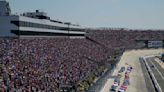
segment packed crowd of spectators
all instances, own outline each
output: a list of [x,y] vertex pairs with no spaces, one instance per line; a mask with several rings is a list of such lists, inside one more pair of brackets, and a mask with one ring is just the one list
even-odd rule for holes
[[137,30],[127,30],[121,29],[119,30],[96,30],[98,31],[93,30],[89,30],[88,32],[89,34],[87,36],[93,39],[98,42],[103,44],[109,48],[114,48],[112,47],[117,48],[128,49],[132,49],[137,48],[136,41],[137,40],[164,40],[164,31],[160,31],[156,30],[158,31],[147,30],[143,31]]
[[[84,87],[85,83],[79,83],[83,80],[89,79],[90,84],[96,77],[101,76],[101,72],[103,72],[106,64],[112,63],[113,60],[109,58],[115,58],[121,54],[123,50],[135,48],[136,44],[136,39],[164,39],[164,32],[146,32],[132,31],[116,30],[118,31],[110,30],[101,30],[93,31],[91,30],[87,32],[86,39],[79,39],[57,38],[20,38],[22,39],[16,38],[0,38],[0,75],[1,83],[5,90],[9,92],[58,92],[61,85],[65,85],[78,84],[82,87]],[[81,88],[80,88],[82,92],[86,88]]]

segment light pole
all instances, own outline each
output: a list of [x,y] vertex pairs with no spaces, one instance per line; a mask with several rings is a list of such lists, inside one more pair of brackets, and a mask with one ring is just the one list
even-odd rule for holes
[[67,25],[68,25],[68,37],[71,37],[69,36],[70,34],[69,30],[70,32],[70,27],[71,23],[69,22],[64,23]]

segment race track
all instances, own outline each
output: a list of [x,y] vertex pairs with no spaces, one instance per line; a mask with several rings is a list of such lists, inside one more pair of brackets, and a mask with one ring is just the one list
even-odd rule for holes
[[158,62],[156,62],[154,57],[148,57],[150,58],[146,58],[146,62],[147,62],[151,70],[151,71],[153,74],[155,78],[156,79],[161,91],[164,91],[164,69],[160,66]]
[[[150,79],[144,64],[141,61],[140,63],[139,57],[142,56],[154,55],[164,52],[164,49],[153,49],[149,50],[148,49],[144,50],[138,50],[126,51],[121,58],[121,59],[113,73],[112,76],[117,76],[118,72],[122,66],[126,67],[126,69],[129,65],[133,67],[133,69],[130,75],[130,85],[128,87],[126,92],[153,92],[155,91],[153,87],[153,85]],[[114,79],[115,78],[109,78],[106,82],[106,83],[100,92],[110,92],[110,89],[113,83]],[[121,83],[122,83],[124,78],[121,78]],[[157,64],[156,66],[158,67]],[[163,85],[162,87],[164,88]]]

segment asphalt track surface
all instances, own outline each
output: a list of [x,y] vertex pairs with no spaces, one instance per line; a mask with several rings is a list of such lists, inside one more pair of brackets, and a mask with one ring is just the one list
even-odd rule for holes
[[[133,69],[130,75],[130,86],[129,84],[127,91],[125,92],[155,92],[155,90],[153,84],[146,68],[144,63],[139,60],[139,57],[144,56],[154,55],[164,52],[164,49],[147,49],[143,50],[138,50],[126,51],[121,58],[120,62],[118,63],[117,67],[114,71],[112,75],[112,76],[116,76],[118,73],[118,72],[122,66],[123,66],[127,67],[126,63],[127,63],[133,67]],[[106,82],[103,88],[102,88],[100,92],[111,92],[108,90],[110,90],[112,83],[113,85],[114,78],[109,78]],[[159,64],[155,62],[153,63],[158,67]],[[163,88],[164,83],[163,82],[159,84],[163,86],[162,87],[163,89],[164,87]],[[164,74],[163,72],[160,73]],[[160,80],[157,81],[160,82]],[[161,72],[160,68],[159,69]],[[156,76],[157,78],[157,75]]]
[[155,78],[157,81],[162,91],[164,92],[164,69],[160,66],[158,62],[156,62],[154,57],[148,57],[150,58],[146,58],[146,61],[148,64],[155,77]]
[[152,81],[148,72],[147,68],[145,67],[146,65],[143,60],[140,60],[142,70],[144,74],[145,81],[148,92],[156,92]]

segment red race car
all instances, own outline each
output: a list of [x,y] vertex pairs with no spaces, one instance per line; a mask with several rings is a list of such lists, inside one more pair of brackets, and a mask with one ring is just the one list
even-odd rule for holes
[[126,91],[128,87],[128,83],[124,82],[121,86],[121,89],[125,89],[123,90]]

